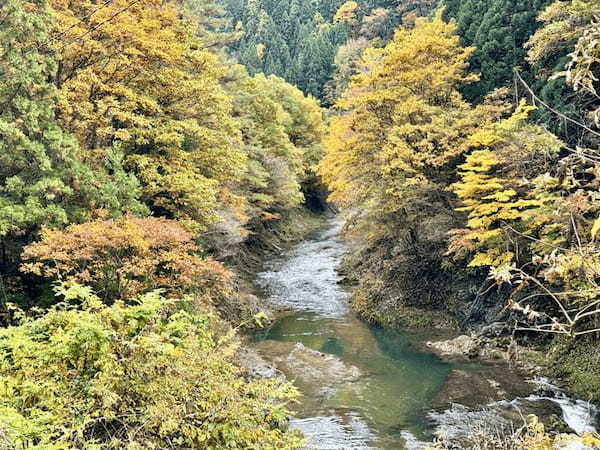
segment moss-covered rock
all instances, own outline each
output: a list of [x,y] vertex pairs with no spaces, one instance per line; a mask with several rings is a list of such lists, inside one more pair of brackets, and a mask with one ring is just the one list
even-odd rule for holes
[[591,340],[585,340],[573,341],[562,338],[556,338],[549,352],[549,365],[554,375],[558,377],[564,381],[570,391],[579,397],[596,404],[600,404],[600,346],[595,342]]

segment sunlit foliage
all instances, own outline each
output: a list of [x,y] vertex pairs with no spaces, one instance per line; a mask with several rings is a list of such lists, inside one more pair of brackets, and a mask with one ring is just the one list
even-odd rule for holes
[[[468,73],[467,61],[474,49],[460,47],[455,25],[444,23],[438,16],[430,20],[418,19],[412,29],[399,29],[390,43],[383,48],[367,49],[361,63],[367,70],[355,76],[336,106],[337,114],[332,118],[325,143],[326,153],[319,167],[320,173],[331,191],[330,199],[341,206],[349,208],[353,218],[350,223],[364,245],[363,256],[357,258],[360,287],[355,298],[369,316],[376,304],[385,305],[388,310],[398,309],[402,305],[437,304],[443,297],[436,289],[445,277],[443,258],[447,245],[447,232],[458,224],[459,216],[453,209],[453,198],[446,189],[463,155],[469,149],[468,138],[481,126],[491,121],[507,108],[500,102],[493,99],[476,109],[463,100],[457,89],[462,85],[478,78]],[[394,290],[402,293],[388,301]]]
[[217,220],[216,211],[219,201],[228,198],[228,186],[244,172],[245,154],[239,150],[239,133],[231,114],[231,101],[218,81],[224,72],[215,56],[202,48],[201,39],[195,36],[193,23],[183,20],[175,2],[143,0],[126,9],[128,2],[120,0],[103,5],[91,15],[98,6],[85,0],[74,2],[52,0],[52,6],[57,19],[55,31],[60,60],[56,80],[62,95],[60,116],[63,126],[74,134],[86,150],[86,162],[93,167],[105,159],[114,147],[125,153],[125,165],[135,172],[143,187],[143,198],[155,213],[189,221],[200,231]]
[[467,138],[485,118],[484,110],[476,111],[463,101],[457,89],[461,84],[477,79],[466,71],[468,58],[473,49],[463,49],[458,44],[458,37],[454,34],[455,26],[445,23],[438,17],[431,21],[420,19],[413,30],[399,29],[392,42],[382,49],[371,49],[366,52],[364,62],[369,71],[355,77],[343,97],[335,107],[341,112],[332,119],[329,134],[326,143],[327,153],[320,167],[321,173],[332,190],[332,200],[347,206],[363,206],[379,208],[383,211],[392,211],[410,207],[409,192],[427,187],[435,189],[434,184],[445,176],[445,172],[467,148]]
[[[462,85],[477,79],[466,70],[473,49],[459,47],[456,26],[437,19],[416,21],[414,29],[401,29],[385,48],[367,50],[363,58],[364,72],[355,76],[336,106],[338,113],[332,119],[320,172],[332,191],[330,198],[351,211],[350,227],[362,242],[351,269],[360,275],[354,304],[364,316],[382,321],[378,308],[401,309],[408,305],[440,308],[434,289],[442,283],[461,286],[444,278],[444,270],[461,270],[482,284],[481,291],[490,292],[494,285],[512,285],[503,300],[524,319],[521,330],[551,332],[575,337],[596,332],[600,290],[600,252],[598,245],[600,203],[598,195],[599,159],[597,148],[570,147],[531,119],[536,109],[523,100],[512,114],[506,90],[495,91],[477,108],[466,103],[458,92]],[[593,93],[597,66],[583,33],[566,72],[560,73],[571,86]],[[595,131],[580,124],[583,143],[595,143]],[[532,51],[542,52],[540,37],[548,33],[544,27],[533,40]],[[595,23],[583,21],[579,26],[595,28]],[[463,263],[474,271],[459,268]]]
[[560,151],[561,142],[541,128],[527,122],[528,113],[532,108],[522,103],[520,108],[509,118],[479,131],[470,137],[472,151],[466,159],[466,163],[460,166],[461,181],[453,185],[453,189],[464,205],[461,210],[469,212],[468,226],[471,231],[457,230],[453,232],[455,236],[450,247],[451,252],[463,252],[469,250],[488,249],[475,255],[470,266],[498,266],[524,260],[532,255],[517,255],[518,249],[506,244],[508,237],[503,225],[508,223],[518,228],[521,232],[526,231],[521,223],[535,217],[539,220],[540,209],[546,206],[545,199],[529,194],[534,185],[533,179],[548,170]]
[[0,9],[0,79],[0,175],[0,237],[34,231],[42,224],[60,226],[89,216],[98,208],[113,214],[120,214],[124,209],[139,213],[145,209],[135,200],[139,193],[136,180],[123,172],[119,151],[111,150],[93,172],[81,162],[83,153],[75,139],[61,128],[54,114],[59,92],[51,82],[59,69],[47,44],[49,37],[48,27],[51,17],[45,1],[26,2],[18,0],[2,2]]

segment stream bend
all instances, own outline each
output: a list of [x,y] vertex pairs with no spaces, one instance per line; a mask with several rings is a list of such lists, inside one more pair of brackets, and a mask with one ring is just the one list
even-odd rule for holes
[[[257,282],[268,295],[271,304],[289,311],[267,331],[256,336],[253,346],[266,359],[272,363],[297,385],[302,393],[301,403],[292,422],[292,426],[303,431],[309,440],[309,447],[325,450],[344,449],[421,449],[438,434],[459,438],[473,426],[502,426],[529,413],[541,415],[552,412],[563,417],[575,431],[595,430],[597,411],[588,403],[571,399],[545,379],[533,383],[518,376],[505,367],[476,364],[450,364],[430,353],[424,352],[419,344],[429,337],[427,333],[412,334],[372,327],[357,319],[350,311],[348,304],[349,293],[339,285],[340,276],[336,271],[348,247],[340,238],[341,223],[333,218],[325,230],[268,263],[265,271],[258,275]],[[501,399],[488,397],[492,390]]]

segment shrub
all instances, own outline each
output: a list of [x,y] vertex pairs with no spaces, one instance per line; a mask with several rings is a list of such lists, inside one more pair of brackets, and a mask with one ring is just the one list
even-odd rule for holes
[[[244,381],[239,368],[232,363],[236,348],[229,339],[216,340],[209,330],[210,321],[207,316],[184,311],[185,300],[164,299],[158,291],[142,295],[132,306],[119,301],[108,307],[86,287],[62,285],[58,290],[66,300],[39,317],[22,318],[19,325],[0,330],[0,436],[11,442],[12,448],[49,449],[114,449],[203,448],[298,448],[302,443],[294,433],[278,427],[287,417],[286,402],[297,395],[291,385],[275,380]],[[78,300],[76,307],[71,300]]]
[[162,218],[143,218],[127,217],[119,220],[102,220],[69,226],[65,231],[45,229],[42,233],[41,240],[26,247],[22,256],[25,263],[21,266],[22,271],[50,278],[72,281],[91,286],[104,300],[132,297],[156,288],[166,289],[167,294],[175,296],[191,292],[200,293],[216,299],[226,292],[230,274],[220,263],[198,257],[199,247],[194,243],[192,234],[184,230],[178,222]]

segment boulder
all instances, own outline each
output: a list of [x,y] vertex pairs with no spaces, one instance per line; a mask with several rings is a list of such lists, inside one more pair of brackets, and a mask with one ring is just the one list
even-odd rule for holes
[[457,357],[471,359],[477,357],[481,349],[481,343],[479,339],[469,336],[463,335],[450,340],[435,342],[427,342],[427,347],[428,347],[441,356],[446,357]]

